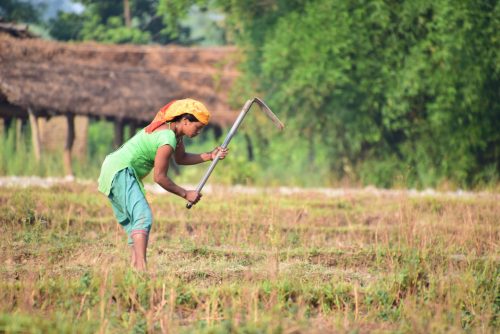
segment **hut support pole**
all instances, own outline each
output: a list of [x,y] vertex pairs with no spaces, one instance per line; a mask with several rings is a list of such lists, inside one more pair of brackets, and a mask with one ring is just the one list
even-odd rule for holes
[[137,130],[137,123],[135,122],[131,122],[130,125],[130,136],[129,136],[130,138],[134,136],[136,134]]
[[126,27],[131,27],[131,22],[130,7],[129,0],[123,0],[124,18],[125,23]]
[[247,134],[244,135],[246,142],[248,158],[249,161],[253,161],[254,159],[253,148],[252,141],[249,135]]
[[115,148],[116,148],[120,147],[123,143],[124,137],[124,121],[119,119],[116,119],[114,123],[114,144]]
[[63,155],[64,168],[66,176],[73,177],[72,160],[72,150],[74,142],[75,136],[75,128],[74,115],[69,114],[66,116],[67,124],[67,133],[65,145]]
[[37,162],[39,162],[41,157],[41,150],[40,137],[38,124],[38,120],[31,108],[28,108],[29,119],[31,128],[32,140],[35,158]]
[[10,131],[14,131],[12,129],[13,119],[9,117],[5,117],[4,119],[3,134],[6,138]]
[[22,119],[20,118],[16,118],[15,121],[15,125],[16,143],[16,149],[20,149],[21,145],[22,137],[22,127],[23,129]]

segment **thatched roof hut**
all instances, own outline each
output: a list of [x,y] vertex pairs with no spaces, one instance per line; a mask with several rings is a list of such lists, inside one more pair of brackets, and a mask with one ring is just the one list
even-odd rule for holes
[[163,105],[171,100],[189,97],[198,99],[207,105],[213,116],[211,122],[216,132],[220,134],[222,127],[232,123],[238,111],[231,109],[228,103],[229,88],[237,75],[236,68],[238,53],[234,47],[202,47],[109,45],[93,43],[63,43],[32,38],[15,38],[2,27],[0,31],[0,118],[5,118],[4,124],[10,124],[12,119],[29,119],[35,156],[39,161],[41,153],[41,145],[39,125],[40,117],[63,115],[67,120],[67,130],[63,156],[67,175],[72,175],[71,154],[75,137],[75,116],[80,115],[113,121],[115,125],[115,146],[119,146],[124,140],[124,125],[130,124],[131,130],[146,125]]
[[153,118],[159,108],[172,99],[188,97],[196,98],[204,102],[213,113],[213,122],[226,126],[235,117],[229,106],[227,93],[232,82],[237,74],[235,67],[237,56],[236,49],[231,47],[213,47],[207,48],[170,46],[166,47],[156,46],[106,45],[91,43],[64,43],[35,39],[17,39],[5,34],[0,34],[0,116],[27,117],[27,109],[31,110],[36,116],[44,116],[72,114],[144,124]]

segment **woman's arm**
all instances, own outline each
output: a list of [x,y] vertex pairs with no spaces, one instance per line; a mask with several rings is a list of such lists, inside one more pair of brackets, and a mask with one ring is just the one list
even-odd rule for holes
[[213,151],[199,154],[186,153],[184,145],[182,141],[180,141],[177,146],[175,153],[175,160],[177,164],[182,165],[191,165],[213,160],[217,155],[220,149],[221,152],[220,155],[220,160],[224,159],[227,154],[228,148],[224,149],[220,147],[215,148]]
[[187,190],[177,185],[167,176],[169,165],[169,160],[173,153],[173,148],[169,145],[164,145],[157,149],[155,158],[154,167],[154,181],[160,185],[163,188],[168,191],[188,200],[190,202],[194,204],[200,200],[201,196],[197,191],[191,190]]

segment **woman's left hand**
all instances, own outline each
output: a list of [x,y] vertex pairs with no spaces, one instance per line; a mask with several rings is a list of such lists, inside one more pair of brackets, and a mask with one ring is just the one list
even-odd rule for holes
[[227,156],[229,148],[223,148],[219,146],[220,147],[217,147],[212,151],[210,153],[211,160],[214,160],[217,156],[219,153],[219,159],[222,160]]

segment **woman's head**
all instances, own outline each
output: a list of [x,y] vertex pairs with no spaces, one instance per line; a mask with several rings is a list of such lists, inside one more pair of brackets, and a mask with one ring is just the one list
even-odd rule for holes
[[176,124],[176,128],[180,131],[182,135],[185,135],[191,138],[197,136],[206,125],[201,122],[192,114],[185,113],[172,118],[171,122]]
[[210,118],[210,114],[206,107],[200,102],[196,100],[187,98],[189,99],[175,100],[161,108],[150,125],[146,127],[146,132],[150,133],[166,122],[174,122],[174,120],[178,123],[179,120],[185,119],[188,121],[193,118],[186,118],[178,117],[187,114],[192,116],[197,120],[191,122],[194,123],[199,122],[202,126],[207,125]]

